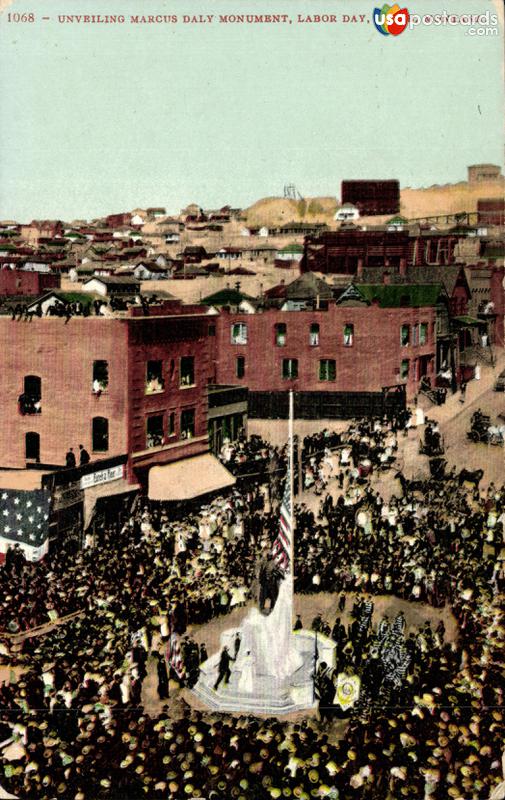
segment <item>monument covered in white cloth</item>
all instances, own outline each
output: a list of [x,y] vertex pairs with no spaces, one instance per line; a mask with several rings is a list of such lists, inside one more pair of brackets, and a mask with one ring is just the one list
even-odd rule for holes
[[[225,631],[221,636],[220,649],[201,665],[199,681],[192,691],[208,706],[216,710],[278,715],[315,706],[314,676],[318,661],[333,665],[335,660],[335,644],[331,639],[307,630],[293,631],[294,555],[293,470],[293,396],[291,392],[290,399],[288,465],[285,490],[280,510],[279,533],[272,550],[272,557],[277,563],[281,577],[277,596],[271,599],[271,606],[266,610],[263,602],[249,611],[239,627]],[[233,660],[236,633],[240,633],[240,646],[235,660],[231,661],[229,682],[223,681],[214,689],[219,672],[220,659],[223,648],[227,648]]]

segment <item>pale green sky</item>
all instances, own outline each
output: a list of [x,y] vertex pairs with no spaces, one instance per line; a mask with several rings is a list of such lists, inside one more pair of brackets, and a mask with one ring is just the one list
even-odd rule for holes
[[[371,20],[374,3],[360,0],[171,0],[34,0],[30,3],[15,0],[0,16],[0,218],[88,218],[130,208],[161,205],[173,212],[192,201],[208,207],[225,205],[245,206],[263,196],[280,195],[286,182],[294,182],[304,196],[339,195],[342,178],[398,178],[403,186],[423,186],[466,179],[466,165],[481,162],[503,163],[503,34],[471,37],[466,26],[419,27],[392,38],[379,35]],[[293,24],[277,25],[189,24],[131,25],[129,14],[161,14],[289,13]],[[407,5],[412,13],[482,13],[497,10],[490,0],[418,0]],[[125,25],[59,24],[58,14],[125,14]],[[299,24],[298,15],[336,13],[338,24]],[[37,19],[33,24],[8,22],[7,14],[34,9]],[[366,14],[364,24],[342,23],[342,14]]]

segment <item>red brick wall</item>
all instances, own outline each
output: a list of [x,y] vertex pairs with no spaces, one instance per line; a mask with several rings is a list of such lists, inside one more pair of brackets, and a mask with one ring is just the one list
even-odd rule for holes
[[[129,360],[128,364],[129,386],[129,411],[130,419],[128,447],[131,455],[131,466],[141,481],[143,472],[148,466],[165,463],[208,450],[207,435],[207,385],[212,372],[208,331],[208,317],[186,317],[182,315],[175,319],[148,319],[129,321]],[[164,445],[148,450],[146,440],[146,421],[149,415],[162,415],[165,438]],[[145,390],[147,361],[162,361],[164,391],[146,396]],[[190,387],[180,387],[180,359],[184,356],[194,356],[195,385]],[[193,439],[183,440],[180,436],[181,412],[185,409],[195,409],[195,433]],[[170,413],[175,413],[175,433],[172,437],[168,435],[168,418]],[[194,441],[199,437],[205,437],[205,441],[200,442]]]
[[[65,453],[71,445],[77,453],[79,443],[83,444],[93,459],[124,454],[127,449],[126,325],[120,321],[97,318],[82,319],[72,318],[66,326],[63,319],[36,318],[31,322],[14,322],[4,316],[0,320],[0,338],[5,344],[0,353],[0,396],[2,400],[2,424],[0,428],[0,467],[25,467],[25,432],[38,432],[40,436],[40,463],[65,465]],[[25,375],[38,375],[42,381],[42,410],[40,414],[23,416],[19,413],[18,400],[23,391],[23,380]],[[96,415],[109,419],[109,452],[92,455],[92,419]],[[109,364],[109,391],[98,397],[92,393],[92,363],[99,359],[107,360]]]
[[36,296],[51,289],[56,289],[60,287],[61,279],[60,274],[42,273],[18,270],[0,269],[0,295],[9,296]]
[[[327,311],[285,312],[274,310],[252,315],[223,313],[218,320],[217,365],[217,378],[219,383],[241,384],[249,387],[251,392],[286,391],[291,388],[298,391],[375,392],[386,386],[400,382],[398,375],[402,359],[411,359],[407,391],[408,397],[416,393],[417,383],[413,362],[418,356],[435,354],[434,332],[435,308],[417,309],[408,308],[382,309],[378,306],[362,307],[347,307],[331,305]],[[400,327],[405,323],[412,325],[420,322],[428,322],[428,338],[425,346],[413,346],[411,333],[411,344],[405,348],[400,345]],[[248,345],[235,345],[231,343],[231,324],[238,321],[248,325]],[[319,359],[334,359],[336,363],[336,381],[319,381]],[[283,358],[298,358],[298,380],[283,380],[281,371]],[[275,345],[274,326],[278,321],[287,324],[286,346],[280,347]],[[308,343],[311,323],[320,323],[320,345],[314,347]],[[343,337],[344,324],[354,324],[354,343],[352,347],[344,346]],[[238,379],[236,375],[236,358],[239,354],[246,358],[244,378]]]
[[503,347],[505,336],[504,326],[505,308],[505,288],[504,284],[505,276],[505,267],[502,266],[492,267],[490,293],[491,300],[494,304],[493,310],[496,315],[492,333],[492,340],[494,344]]

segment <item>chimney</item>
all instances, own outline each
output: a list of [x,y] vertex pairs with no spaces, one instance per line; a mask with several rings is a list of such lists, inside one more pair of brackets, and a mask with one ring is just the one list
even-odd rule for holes
[[399,273],[401,276],[405,276],[407,271],[407,260],[404,256],[400,258]]
[[362,278],[363,274],[363,266],[364,266],[362,257],[359,257],[358,260],[357,265],[357,269],[356,274],[358,278]]
[[385,285],[389,285],[391,282],[391,278],[390,273],[388,270],[384,270],[383,273],[383,284]]

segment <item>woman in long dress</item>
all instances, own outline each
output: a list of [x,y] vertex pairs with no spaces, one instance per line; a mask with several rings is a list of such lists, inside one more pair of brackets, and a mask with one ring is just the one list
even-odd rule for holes
[[238,684],[239,693],[251,694],[253,691],[253,676],[254,662],[250,649],[244,655],[241,661],[241,672]]

